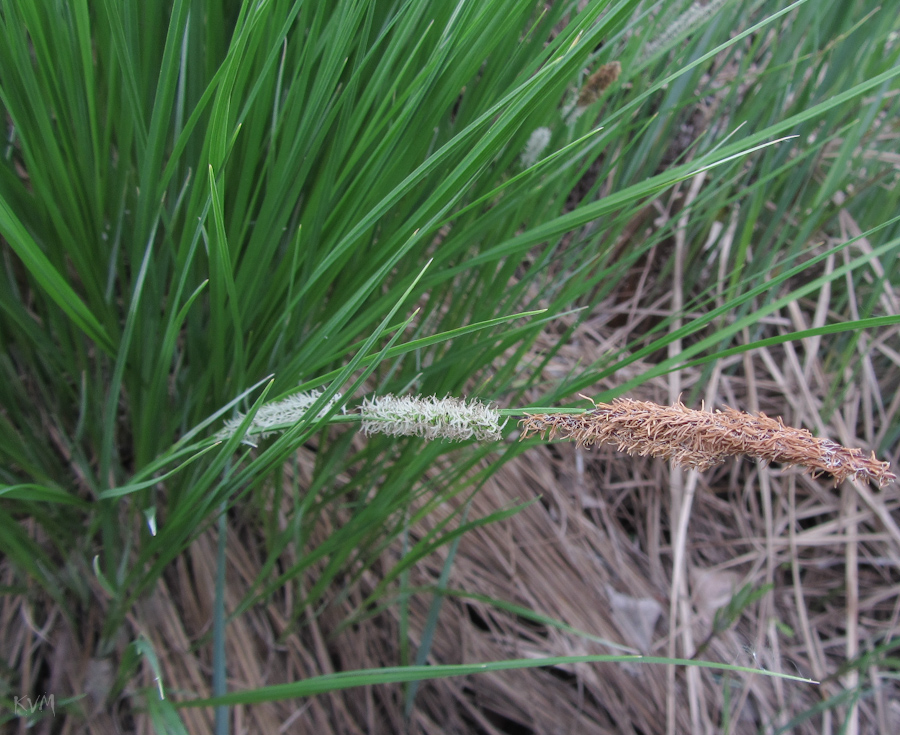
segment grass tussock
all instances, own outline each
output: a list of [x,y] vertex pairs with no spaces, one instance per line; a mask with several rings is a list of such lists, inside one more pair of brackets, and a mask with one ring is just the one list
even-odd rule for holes
[[[896,13],[873,2],[537,2],[532,0],[269,2],[192,1],[57,2],[51,12],[31,0],[2,0],[0,13],[0,469],[0,727],[69,732],[555,733],[561,727],[580,732],[897,732],[899,499],[893,482],[875,492],[861,479],[887,480],[900,436],[900,178],[896,156],[900,48]],[[531,408],[533,427],[582,442],[518,442],[502,418]],[[579,420],[546,418],[585,392],[599,407]],[[18,711],[16,698],[54,695],[55,710]],[[781,466],[783,462],[833,474],[839,486]],[[719,415],[684,410],[684,404],[735,406]],[[412,405],[405,396],[457,396]],[[740,450],[761,461],[728,462]],[[639,455],[614,454],[606,439]],[[681,471],[674,459],[707,471]]]

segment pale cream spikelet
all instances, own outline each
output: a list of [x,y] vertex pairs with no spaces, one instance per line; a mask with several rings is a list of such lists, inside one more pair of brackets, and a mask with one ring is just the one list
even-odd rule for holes
[[695,28],[707,20],[725,4],[728,0],[710,0],[705,4],[695,2],[684,12],[667,23],[662,33],[645,46],[644,55],[650,56],[671,43],[679,37]]
[[523,169],[527,169],[536,163],[541,157],[543,153],[549,145],[552,137],[552,131],[547,127],[539,127],[532,132],[526,145],[520,157],[520,164]]
[[[322,394],[321,390],[314,390],[294,394],[280,401],[265,404],[258,409],[241,443],[256,447],[254,435],[260,435],[263,439],[285,430],[285,428],[303,419],[309,410]],[[216,435],[216,439],[225,440],[234,435],[245,418],[245,414],[239,414],[233,418],[226,420],[223,427]],[[319,413],[319,417],[324,416],[342,398],[341,393],[336,393]]]
[[493,441],[501,439],[503,426],[499,412],[475,399],[468,401],[451,397],[439,399],[434,396],[396,396],[390,394],[370,399],[366,398],[358,409],[362,419],[362,431],[367,435],[380,433],[395,437],[404,436],[418,436],[428,440],[445,439],[452,441],[462,441],[472,438],[482,441]]

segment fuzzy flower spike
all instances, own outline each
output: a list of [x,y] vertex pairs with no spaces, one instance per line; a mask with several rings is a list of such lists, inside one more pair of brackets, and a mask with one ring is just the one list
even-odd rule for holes
[[[251,423],[246,435],[242,438],[242,443],[256,447],[252,434],[260,434],[263,439],[284,430],[285,426],[299,422],[321,395],[321,391],[314,390],[295,394],[277,402],[265,404],[259,408]],[[232,436],[245,418],[244,413],[226,421],[223,429],[218,432],[217,438],[223,440]],[[336,393],[319,413],[320,417],[326,414],[329,409],[341,400],[341,393]]]
[[362,430],[365,434],[382,433],[391,436],[418,436],[429,440],[440,439],[459,441],[475,438],[481,441],[501,440],[503,426],[500,422],[501,416],[497,411],[476,400],[466,401],[450,397],[439,399],[434,396],[425,398],[417,396],[396,396],[388,395],[364,400],[359,410],[362,417]]
[[824,472],[831,474],[837,484],[850,477],[873,480],[882,486],[896,478],[887,462],[878,461],[873,453],[867,457],[861,449],[846,448],[830,440],[817,438],[806,430],[786,426],[781,418],[773,419],[761,413],[755,415],[728,408],[711,413],[689,409],[680,402],[672,406],[619,398],[608,404],[596,404],[593,410],[583,414],[535,414],[521,420],[523,439],[535,434],[572,439],[587,447],[596,444],[612,444],[631,455],[652,456],[702,471],[722,462],[728,457],[746,455],[765,461],[804,466],[814,476]]

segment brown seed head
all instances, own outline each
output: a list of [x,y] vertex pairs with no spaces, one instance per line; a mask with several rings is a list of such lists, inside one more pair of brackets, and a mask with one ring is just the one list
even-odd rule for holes
[[614,61],[601,65],[597,71],[588,78],[580,91],[577,103],[577,107],[586,107],[598,100],[600,96],[611,84],[617,80],[621,71],[621,65],[619,61]]
[[896,478],[887,462],[878,461],[873,453],[868,457],[859,449],[846,448],[830,440],[816,438],[806,430],[786,426],[780,418],[772,419],[762,413],[754,415],[728,408],[714,413],[689,409],[680,402],[671,406],[620,398],[609,404],[597,404],[594,410],[580,415],[554,414],[531,415],[521,420],[523,439],[535,434],[573,439],[583,445],[612,444],[631,455],[650,456],[674,461],[678,464],[702,471],[722,462],[729,456],[747,455],[764,461],[804,466],[815,476],[823,472],[830,473],[838,484],[849,477],[874,480],[881,486]]

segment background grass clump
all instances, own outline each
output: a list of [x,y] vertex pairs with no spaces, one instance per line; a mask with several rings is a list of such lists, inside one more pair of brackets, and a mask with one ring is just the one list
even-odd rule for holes
[[[667,731],[890,731],[896,723],[898,491],[816,480],[777,468],[734,462],[701,476],[647,461],[511,441],[454,444],[359,434],[343,413],[371,394],[472,396],[510,408],[562,405],[584,392],[603,402],[626,392],[652,400],[756,409],[896,462],[900,422],[898,115],[900,20],[875,2],[674,1],[491,2],[118,2],[0,3],[0,102],[6,133],[0,149],[0,567],[0,717],[47,727],[205,732],[252,721],[255,730],[272,731],[288,722],[311,732],[547,732],[561,720],[580,732]],[[613,652],[608,641],[669,661],[693,658],[821,680],[819,688],[718,668],[586,664]],[[252,447],[240,441],[261,405],[300,391],[318,391],[304,418]],[[15,697],[54,694],[56,712],[16,710]],[[492,663],[493,673],[417,683],[432,676],[475,672],[441,665]],[[217,431],[239,414],[242,426],[219,442]]]

